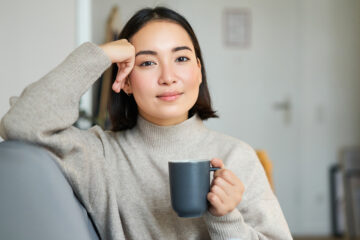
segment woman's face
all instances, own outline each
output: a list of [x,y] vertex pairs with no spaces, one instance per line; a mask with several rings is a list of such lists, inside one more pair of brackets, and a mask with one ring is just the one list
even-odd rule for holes
[[173,125],[182,122],[188,118],[188,112],[195,103],[198,97],[199,89],[202,80],[201,69],[201,63],[196,57],[193,44],[187,32],[178,24],[167,21],[156,20],[148,23],[137,32],[129,41],[135,46],[135,64],[133,69],[129,76],[129,85],[124,89],[128,93],[132,93],[138,106],[139,113],[142,117],[151,122],[158,125]]

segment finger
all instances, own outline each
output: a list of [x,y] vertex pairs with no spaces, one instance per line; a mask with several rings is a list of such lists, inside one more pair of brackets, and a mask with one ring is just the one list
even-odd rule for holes
[[128,76],[132,70],[134,66],[134,62],[131,60],[129,60],[129,62],[124,63],[124,70],[123,70],[125,75]]
[[118,87],[119,89],[119,83],[115,81],[112,86],[113,91],[114,91],[118,93],[119,92]]
[[125,60],[126,61],[121,62],[119,67],[122,71],[123,72],[127,75],[131,72],[134,66],[135,60],[135,58],[133,57],[131,57]]
[[122,87],[123,87],[123,83],[125,83],[125,80],[126,78],[129,74],[131,70],[131,68],[130,70],[127,66],[126,68],[120,69],[118,72],[116,79],[116,81],[119,81],[120,82]]
[[219,177],[221,177],[227,181],[231,184],[237,186],[242,185],[242,183],[241,181],[231,170],[227,169],[222,169],[214,176]]
[[[241,201],[243,193],[245,192],[245,188],[243,183],[229,170],[225,169],[227,171],[223,171],[224,175],[221,176],[216,178],[213,182],[218,185],[222,187],[227,194],[228,194],[230,198],[237,199],[239,199],[236,201]],[[228,179],[224,179],[224,176],[228,177],[227,178]],[[229,177],[230,175],[231,177],[230,179]]]
[[217,170],[215,171],[213,177],[214,175],[214,180],[215,178],[220,176],[222,171],[224,171],[224,169],[219,169],[221,170]]
[[232,185],[239,185],[241,181],[237,178],[237,177],[231,170],[227,169],[222,169],[215,175],[214,176],[223,178],[225,180],[231,184]]
[[126,84],[130,85],[130,83],[129,74],[124,80],[122,84],[124,86],[122,86],[124,89],[125,85]]
[[[211,189],[211,191],[214,187],[214,191],[215,191],[218,193],[222,192],[227,195],[225,196],[228,197],[229,197],[233,195],[235,191],[239,191],[240,193],[240,189],[238,189],[234,188],[234,186],[222,178],[220,177],[218,177],[213,180],[214,184]],[[220,198],[224,200],[226,199],[224,198]],[[220,189],[220,190],[218,189],[219,187]]]
[[135,64],[135,49],[134,51],[134,55],[129,58],[127,62],[129,64],[127,64],[130,69],[130,72],[132,70]]
[[229,197],[227,192],[225,192],[225,190],[220,185],[214,184],[215,185],[211,187],[210,192],[214,193],[221,201],[225,206],[229,199]]
[[214,167],[224,168],[225,167],[222,160],[217,158],[213,158],[211,161],[211,165]]
[[207,198],[210,203],[214,208],[218,210],[223,208],[223,204],[220,199],[217,195],[211,192],[209,192],[207,196]]
[[126,65],[123,61],[121,64],[120,62],[120,68],[121,70],[125,69]]
[[119,65],[118,63],[118,69],[117,74],[115,80],[116,82],[121,83],[122,83],[122,82],[124,78],[124,73],[123,68],[120,63]]

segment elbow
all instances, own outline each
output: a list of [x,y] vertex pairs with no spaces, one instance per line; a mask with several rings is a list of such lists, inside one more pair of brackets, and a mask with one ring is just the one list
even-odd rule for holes
[[6,131],[7,129],[6,124],[7,126],[6,122],[7,122],[6,114],[0,121],[0,137],[4,139],[4,140],[8,140],[7,131]]
[[9,112],[1,119],[0,124],[0,137],[4,139],[5,140],[20,140],[25,139],[28,134],[29,130],[26,125],[26,121],[23,120],[15,117]]

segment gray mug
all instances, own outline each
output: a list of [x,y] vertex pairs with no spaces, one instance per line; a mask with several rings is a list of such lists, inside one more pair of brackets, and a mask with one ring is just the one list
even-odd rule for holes
[[221,168],[212,168],[210,165],[210,160],[183,160],[181,161],[171,161],[168,163],[169,169],[170,190],[172,207],[179,217],[191,218],[200,217],[207,211],[208,206],[207,195],[210,190],[210,171],[215,171]]

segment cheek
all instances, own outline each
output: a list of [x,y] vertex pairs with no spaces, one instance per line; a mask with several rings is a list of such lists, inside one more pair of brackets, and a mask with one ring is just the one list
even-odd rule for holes
[[201,77],[199,70],[200,69],[194,68],[190,68],[192,69],[187,69],[183,71],[182,71],[181,75],[184,80],[185,87],[189,90],[192,89],[195,91],[199,87],[201,79],[200,77]]
[[154,88],[151,80],[154,79],[154,74],[148,72],[146,73],[138,71],[133,71],[129,77],[130,77],[130,79],[132,90],[134,95],[136,95],[140,96],[145,95],[150,92],[152,92],[148,90]]

